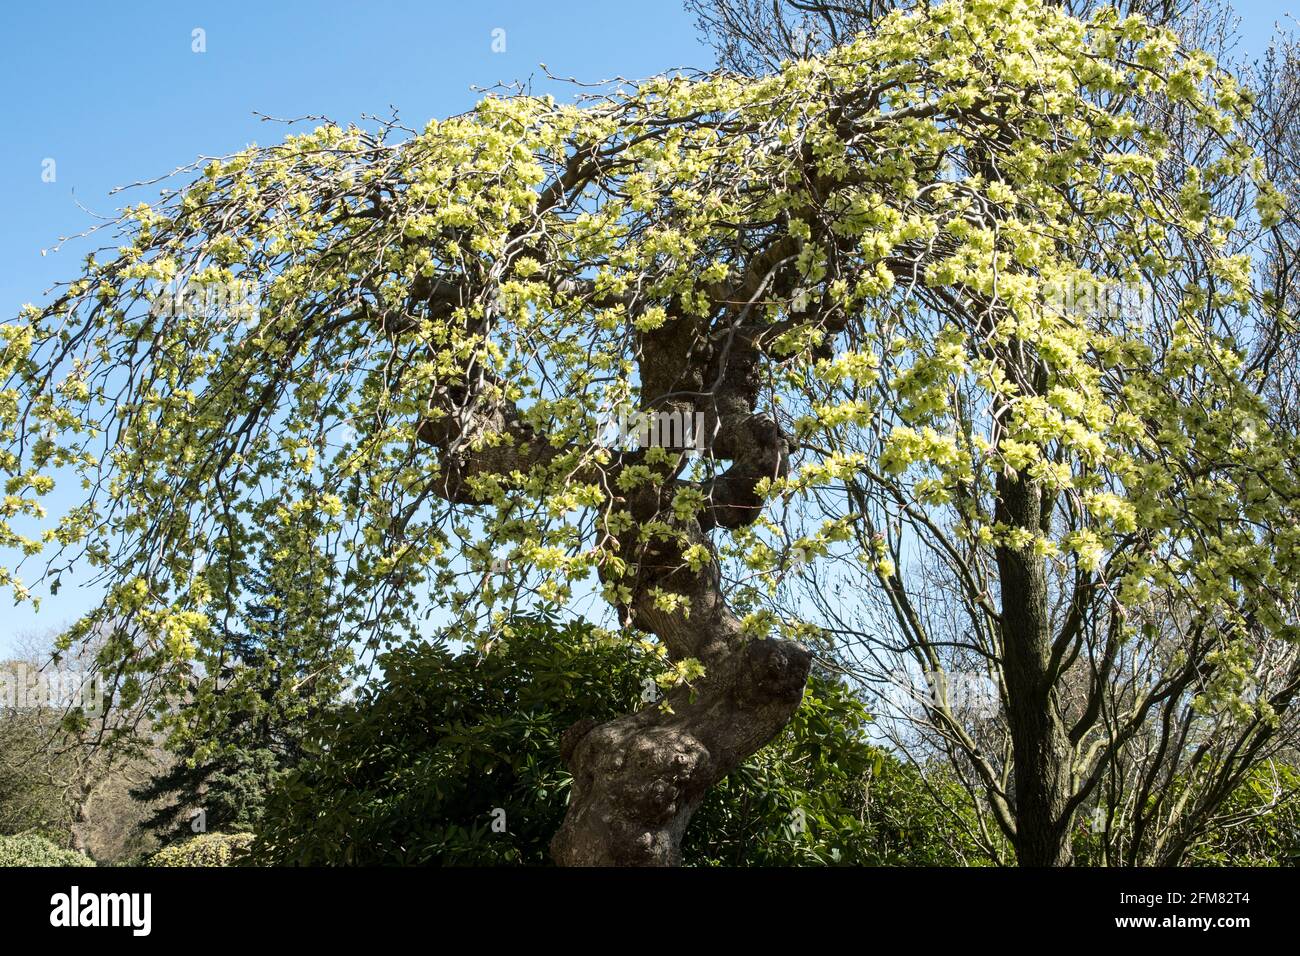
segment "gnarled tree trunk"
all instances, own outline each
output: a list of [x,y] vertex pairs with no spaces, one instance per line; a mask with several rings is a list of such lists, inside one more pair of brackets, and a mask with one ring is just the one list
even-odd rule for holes
[[[706,506],[697,516],[671,521],[680,536],[673,541],[635,542],[629,532],[619,550],[635,555],[629,616],[635,625],[658,636],[674,661],[696,659],[704,665],[706,675],[693,686],[670,692],[666,707],[657,704],[597,726],[577,725],[566,735],[562,751],[574,778],[568,813],[551,849],[561,865],[673,865],[680,862],[682,838],[691,816],[709,789],[782,730],[800,703],[811,665],[811,653],[795,641],[747,636],[727,604],[716,559],[695,571],[683,557],[686,547],[703,546],[713,555],[710,527],[737,528],[753,523],[763,508],[756,483],[786,476],[791,443],[774,420],[757,412],[759,350],[743,335],[709,343],[701,330],[680,317],[641,342],[644,405],[684,416],[703,415],[709,455],[732,464],[703,490]],[[669,520],[673,493],[685,483],[674,477],[680,462],[662,481],[618,503],[639,522]],[[655,605],[654,594],[665,592],[685,598],[685,607],[666,612]],[[683,392],[697,396],[695,402],[678,399]]]
[[[704,676],[669,693],[666,701],[599,725],[580,724],[566,732],[562,753],[574,777],[567,817],[551,846],[556,861],[568,865],[670,865],[679,862],[683,831],[708,790],[784,728],[800,702],[811,664],[811,652],[794,641],[749,636],[728,607],[709,530],[739,528],[754,522],[764,506],[756,484],[787,476],[791,443],[774,419],[757,412],[761,347],[739,320],[712,335],[707,322],[672,311],[670,321],[640,341],[642,404],[646,411],[704,425],[703,436],[681,427],[665,460],[653,459],[642,449],[622,453],[607,471],[605,487],[617,490],[619,469],[648,463],[654,478],[623,494],[612,490],[600,514],[620,513],[632,517],[631,527],[605,526],[630,570],[618,582],[632,596],[619,611],[629,626],[658,636],[672,662],[697,661],[704,667]],[[481,400],[482,391],[470,384],[436,398],[448,414],[425,423],[420,436],[439,450],[444,483],[440,493],[449,500],[473,502],[467,478],[527,470],[556,454],[553,445],[533,433],[510,404]],[[689,453],[698,451],[729,465],[706,484],[682,479]],[[685,488],[700,492],[704,505],[685,517],[672,506],[675,494]],[[669,524],[675,535],[644,540],[638,532],[652,522]],[[473,437],[486,432],[508,436],[509,440],[475,447]],[[686,560],[686,550],[702,546],[710,558],[704,565]],[[681,603],[667,612],[655,598],[667,593]]]
[[709,789],[779,732],[800,702],[810,663],[809,651],[792,642],[767,639],[736,645],[701,684],[692,702],[687,692],[672,693],[673,713],[666,713],[656,705],[594,727],[580,724],[571,729],[563,741],[564,757],[574,776],[567,818],[552,844],[553,857],[562,865],[674,865],[681,862],[681,843],[687,824]]

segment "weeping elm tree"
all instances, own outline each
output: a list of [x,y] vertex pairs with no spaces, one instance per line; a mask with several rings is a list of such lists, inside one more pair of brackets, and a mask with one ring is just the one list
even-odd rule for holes
[[[1086,763],[1055,687],[1061,652],[1048,604],[1075,593],[1080,615],[1108,615],[1119,659],[1155,609],[1174,603],[1197,647],[1161,644],[1168,665],[1194,658],[1209,706],[1227,702],[1267,726],[1283,703],[1240,694],[1253,636],[1293,640],[1298,542],[1293,438],[1272,428],[1255,379],[1217,317],[1254,304],[1250,260],[1230,252],[1235,223],[1210,215],[1208,196],[1225,182],[1250,182],[1262,222],[1278,217],[1282,204],[1237,133],[1249,99],[1166,32],[1104,11],[1085,23],[1038,3],[972,1],[890,16],[871,33],[767,77],[667,75],[563,104],[549,97],[499,95],[419,133],[331,126],[208,163],[187,185],[122,215],[120,245],[89,257],[82,275],[4,327],[5,544],[25,552],[39,582],[3,572],[19,596],[82,561],[97,570],[107,596],[65,639],[111,624],[104,662],[131,669],[137,686],[179,687],[220,658],[215,621],[235,612],[239,582],[262,555],[323,549],[340,593],[339,640],[373,644],[418,636],[437,607],[490,650],[522,604],[608,609],[608,625],[662,654],[661,696],[629,716],[568,730],[561,745],[573,778],[568,815],[552,846],[560,864],[671,864],[704,792],[779,732],[798,704],[821,631],[799,608],[775,601],[789,576],[850,550],[886,587],[896,573],[883,536],[862,533],[870,509],[850,504],[864,474],[880,474],[908,510],[970,550],[1003,669],[1016,787],[999,816],[1022,864],[1063,864]],[[1174,277],[1177,295],[1147,318],[1067,307],[1059,289]],[[1219,144],[1212,160],[1169,181],[1164,137],[1136,108],[1158,95]],[[48,526],[40,503],[57,478],[84,488],[80,503]],[[645,420],[649,441],[611,440],[610,422]]]

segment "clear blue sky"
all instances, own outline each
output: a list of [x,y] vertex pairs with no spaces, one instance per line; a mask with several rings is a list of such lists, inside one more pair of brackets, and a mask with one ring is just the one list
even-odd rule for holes
[[[712,59],[678,0],[476,0],[472,2],[295,2],[232,0],[218,4],[189,2],[55,3],[7,1],[0,8],[0,117],[4,140],[0,156],[0,317],[13,316],[23,302],[38,301],[49,284],[75,272],[79,247],[43,258],[40,254],[62,235],[80,232],[94,221],[84,209],[107,215],[120,203],[107,194],[115,186],[161,174],[202,154],[217,155],[281,137],[283,128],[260,122],[252,111],[283,117],[322,113],[343,122],[397,108],[407,126],[462,111],[477,99],[470,87],[532,79],[535,90],[557,90],[538,65],[544,62],[553,74],[593,81],[617,76],[640,77],[680,66],[710,67]],[[36,615],[0,596],[0,656],[23,634],[57,628],[85,610],[94,596],[65,578],[63,590]],[[1249,51],[1263,50],[1273,25],[1300,0],[1238,0]],[[207,52],[192,52],[194,29],[203,29]],[[493,30],[504,30],[505,52],[493,52]],[[45,160],[54,160],[55,182],[42,181]]]

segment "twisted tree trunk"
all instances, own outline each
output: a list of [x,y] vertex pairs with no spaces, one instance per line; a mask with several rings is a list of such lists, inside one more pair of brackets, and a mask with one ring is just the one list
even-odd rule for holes
[[[552,845],[553,856],[561,865],[673,865],[680,862],[682,837],[692,814],[712,786],[773,738],[786,724],[800,703],[811,665],[811,652],[793,640],[749,638],[727,604],[716,559],[694,571],[683,556],[686,548],[699,545],[714,553],[707,531],[713,527],[738,528],[752,523],[763,509],[756,483],[786,476],[791,443],[775,420],[757,412],[760,353],[743,335],[727,334],[703,346],[704,333],[681,317],[641,342],[644,405],[704,419],[708,454],[732,464],[703,489],[705,507],[692,518],[671,520],[679,536],[674,540],[635,543],[629,531],[619,550],[636,555],[629,616],[635,625],[658,636],[674,662],[693,658],[705,665],[704,679],[669,693],[666,707],[657,704],[597,726],[575,725],[563,740],[563,755],[573,775],[569,811]],[[659,483],[620,502],[638,523],[668,520],[673,493],[687,483],[673,477],[681,462]],[[667,613],[655,604],[654,594],[666,592],[685,598],[685,606]]]
[[569,807],[564,824],[552,843],[553,858],[562,865],[675,865],[681,862],[681,843],[688,822],[708,790],[780,731],[799,704],[810,668],[810,653],[796,643],[769,639],[736,644],[697,689],[693,702],[685,691],[671,694],[673,713],[666,713],[656,705],[597,726],[580,724],[569,730],[562,743],[563,755],[574,776]]
[[[597,726],[587,721],[568,730],[562,742],[563,756],[573,775],[569,811],[551,847],[558,863],[572,865],[670,865],[679,862],[684,828],[709,789],[782,730],[799,704],[811,665],[811,653],[797,642],[748,636],[728,606],[709,531],[716,527],[735,529],[752,523],[763,510],[757,482],[786,476],[791,443],[774,419],[756,412],[761,351],[736,322],[714,337],[705,323],[676,314],[665,327],[644,335],[640,345],[643,408],[706,424],[703,436],[681,428],[666,460],[651,464],[653,479],[626,493],[610,492],[601,514],[621,513],[632,517],[631,528],[606,526],[630,570],[618,581],[632,596],[619,611],[631,627],[657,635],[672,662],[699,661],[705,676],[668,693],[667,700]],[[448,500],[474,502],[470,479],[477,475],[525,472],[557,454],[545,436],[536,436],[511,404],[482,399],[484,378],[471,369],[463,386],[444,391],[434,400],[446,413],[422,426],[420,437],[439,450],[443,484],[439,492]],[[689,452],[702,450],[728,467],[705,485],[681,479]],[[651,461],[644,449],[623,453],[607,471],[605,488],[617,489],[619,470]],[[685,487],[699,492],[705,504],[684,518],[673,506],[674,495]],[[669,524],[676,534],[644,540],[638,531],[651,522]],[[702,566],[685,559],[687,549],[702,547],[711,558]],[[655,596],[672,594],[679,606],[664,611]],[[474,443],[483,433],[508,436],[505,442]]]

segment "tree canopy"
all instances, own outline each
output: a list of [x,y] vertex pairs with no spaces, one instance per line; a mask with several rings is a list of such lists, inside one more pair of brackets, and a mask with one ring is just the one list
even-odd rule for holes
[[[418,637],[437,607],[490,643],[511,640],[510,616],[527,604],[574,608],[599,595],[611,610],[602,623],[661,653],[664,701],[570,735],[564,749],[575,787],[554,851],[562,862],[671,862],[706,791],[779,732],[799,704],[814,648],[834,634],[835,622],[785,598],[793,581],[816,567],[858,566],[901,621],[902,640],[923,664],[946,642],[913,607],[899,564],[922,547],[995,679],[1009,743],[994,753],[940,705],[935,718],[982,788],[993,820],[1025,863],[1065,862],[1073,817],[1165,706],[1197,706],[1231,725],[1235,745],[1209,754],[1224,787],[1278,725],[1294,694],[1295,607],[1300,558],[1295,435],[1278,427],[1260,384],[1282,320],[1278,303],[1256,292],[1248,242],[1278,222],[1284,203],[1241,133],[1252,96],[1168,31],[1106,9],[1085,20],[1024,0],[963,0],[891,14],[853,40],[764,76],[669,75],[584,94],[574,103],[508,91],[418,132],[333,125],[207,163],[190,183],[126,210],[117,247],[89,257],[80,276],[3,328],[0,467],[8,475],[0,543],[25,550],[40,582],[83,560],[102,572],[107,598],[67,638],[113,629],[103,657],[134,669],[137,687],[183,685],[196,662],[211,670],[250,565],[293,550],[325,552],[341,641]],[[83,483],[84,502],[50,522],[40,504],[56,479]],[[1205,144],[1193,159],[1170,150],[1170,111]],[[1214,202],[1227,189],[1244,194],[1245,217],[1219,215]],[[629,440],[645,416],[668,425],[668,439]],[[1141,310],[1107,307],[1116,288],[1139,289]],[[1264,659],[1281,663],[1252,697],[1246,685]],[[0,577],[25,596],[18,567]]]

